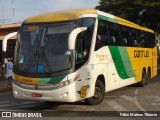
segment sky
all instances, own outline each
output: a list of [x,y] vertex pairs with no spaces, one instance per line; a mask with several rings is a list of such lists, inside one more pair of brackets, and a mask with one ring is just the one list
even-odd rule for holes
[[[99,0],[6,0],[0,0],[0,24],[5,24],[12,23],[21,22],[25,20],[27,18],[36,15],[49,12],[64,10],[71,9],[78,9],[89,8],[93,8],[98,5]],[[4,20],[5,20],[4,23],[1,21]],[[12,1],[13,1],[13,5],[12,2]]]

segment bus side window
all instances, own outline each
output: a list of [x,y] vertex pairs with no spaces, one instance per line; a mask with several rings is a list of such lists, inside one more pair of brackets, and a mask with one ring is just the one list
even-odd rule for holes
[[156,43],[155,39],[155,35],[153,33],[149,33],[149,47],[151,48],[155,47]]
[[80,27],[87,27],[87,30],[80,33],[79,34],[77,37],[76,42],[76,53],[75,58],[76,56],[76,62],[75,60],[76,64],[75,69],[78,69],[79,68],[88,61],[90,52],[90,50],[92,39],[94,29],[95,19],[93,18],[83,18],[79,19],[78,23]]
[[145,33],[141,31],[139,31],[138,37],[139,39],[138,40],[140,44],[140,47],[147,47],[145,44],[145,43],[147,40]]
[[140,45],[138,41],[137,31],[135,29],[131,29],[130,33],[132,42],[134,44],[131,46],[135,47],[139,47]]
[[155,42],[154,35],[155,34],[149,33],[146,32],[147,39],[146,42],[146,46],[147,48],[151,48],[155,46]]
[[107,32],[108,25],[106,21],[99,20],[98,24],[97,35],[95,49],[95,51],[101,48],[102,47],[106,46],[106,45],[110,44],[109,38],[108,31]]
[[124,37],[122,42],[123,44],[123,46],[127,46],[128,43],[127,38]]
[[114,46],[117,45],[121,45],[121,40],[120,42],[121,39],[120,28],[118,24],[111,23],[109,24],[109,28],[111,39],[111,44],[109,44]]
[[127,27],[123,26],[121,26],[121,35],[122,39],[121,37],[122,41],[122,45],[125,46],[129,46],[130,45],[129,38],[130,40],[129,35],[129,31]]
[[111,45],[116,45],[116,40],[115,36],[111,36]]

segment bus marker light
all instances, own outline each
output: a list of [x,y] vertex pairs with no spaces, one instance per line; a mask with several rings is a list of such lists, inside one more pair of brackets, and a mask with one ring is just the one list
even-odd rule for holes
[[32,93],[32,97],[42,97],[42,94],[36,93]]
[[62,93],[61,98],[67,97],[65,96],[68,96],[68,92],[63,94]]
[[14,92],[16,96],[18,93],[15,89]]

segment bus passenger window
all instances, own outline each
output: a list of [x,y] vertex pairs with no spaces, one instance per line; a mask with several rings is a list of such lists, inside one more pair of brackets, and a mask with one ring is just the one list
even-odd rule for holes
[[149,33],[148,37],[149,41],[148,39],[149,43],[149,48],[151,48],[155,47],[156,43],[155,39],[155,35],[153,33]]
[[155,39],[155,35],[152,33],[148,33],[147,38],[148,36],[148,38],[147,42],[148,40],[147,44],[148,48],[152,48],[155,47],[156,43]]
[[121,31],[122,45],[125,46],[130,46],[131,44],[130,37],[129,33],[130,35],[129,30],[127,27],[123,26],[121,26]]
[[123,42],[122,40],[123,46],[127,46],[127,42],[128,44],[127,39],[128,38],[123,38]]
[[116,40],[115,36],[111,36],[111,45],[116,45]]
[[150,38],[149,33],[146,32],[145,34],[146,38],[145,43],[145,47],[150,48]]
[[121,36],[119,26],[118,24],[110,23],[109,26],[109,30],[111,38],[111,45],[121,45],[121,41],[119,40],[121,40]]
[[147,39],[144,33],[144,32],[139,31],[138,37],[139,39],[138,40],[140,44],[141,47],[145,47],[145,42]]
[[109,44],[110,44],[108,32],[107,31],[108,25],[106,21],[99,20],[97,32],[97,36],[96,41],[95,50],[101,49],[100,48],[105,46]]
[[139,46],[137,40],[135,38],[133,41],[133,46]]
[[139,47],[140,45],[140,43],[138,41],[137,31],[135,29],[131,29],[130,34],[130,35],[133,45],[131,46],[135,47]]

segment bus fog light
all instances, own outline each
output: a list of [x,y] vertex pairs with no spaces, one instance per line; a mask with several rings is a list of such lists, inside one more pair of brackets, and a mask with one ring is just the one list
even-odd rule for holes
[[18,93],[15,89],[14,91],[14,94],[17,95],[18,95]]
[[67,97],[65,96],[68,96],[68,92],[63,94],[62,93],[61,98]]

